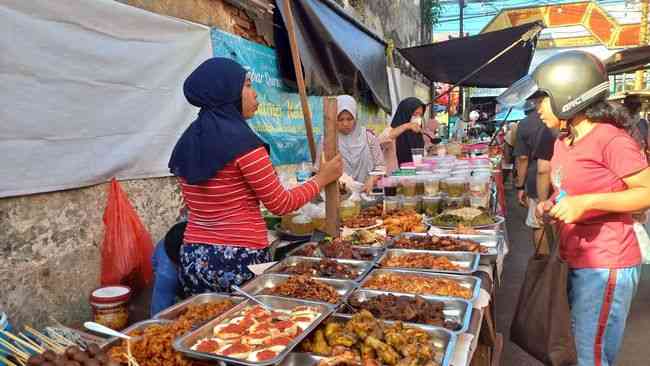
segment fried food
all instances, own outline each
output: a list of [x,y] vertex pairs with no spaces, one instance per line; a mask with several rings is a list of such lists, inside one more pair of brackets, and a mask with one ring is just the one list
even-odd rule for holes
[[380,219],[383,213],[383,206],[381,205],[375,205],[377,206],[368,207],[364,209],[362,209],[358,216],[358,217],[369,218]]
[[469,226],[464,225],[460,222],[452,232],[454,234],[468,235],[472,235],[481,234],[481,232]]
[[374,260],[375,254],[368,248],[359,248],[354,246],[352,242],[338,238],[331,241],[326,240],[319,243],[318,245],[314,244],[308,245],[293,254],[298,255],[316,257],[320,257],[344,259],[365,260],[365,261]]
[[433,338],[424,331],[413,327],[405,326],[400,322],[390,325],[374,318],[370,312],[363,310],[353,316],[349,321],[331,320],[320,326],[316,332],[308,339],[300,344],[301,351],[314,353],[325,357],[318,366],[337,366],[344,365],[367,366],[392,365],[415,366],[437,366],[444,352],[435,348]]
[[427,228],[422,221],[422,216],[418,214],[414,211],[409,209],[399,210],[384,214],[383,219],[382,226],[386,228],[387,234],[391,236],[396,236],[404,232],[421,233],[426,232]]
[[[172,343],[176,338],[188,333],[191,329],[224,313],[236,305],[231,301],[226,299],[202,304],[193,304],[174,322],[167,324],[155,324],[128,334],[138,338],[130,341],[131,354],[141,366],[156,366],[160,365],[179,366],[199,365],[187,359],[173,349]],[[126,364],[128,361],[126,357],[127,351],[127,341],[121,341],[118,345],[109,349],[109,357],[115,361]]]
[[460,239],[448,237],[442,237],[426,235],[421,236],[401,237],[394,241],[394,247],[404,249],[436,250],[441,251],[465,252],[482,253],[487,253],[488,248],[475,241],[464,239]]
[[433,255],[428,253],[417,253],[397,254],[393,253],[380,262],[382,267],[397,268],[411,268],[434,269],[445,271],[457,271],[463,268],[462,267],[453,263],[448,257],[444,256]]
[[383,245],[385,241],[385,233],[386,233],[384,229],[376,230],[359,229],[354,231],[350,234],[341,238],[343,239],[341,240],[348,241],[353,245],[362,246],[373,246],[377,247]]
[[205,338],[198,341],[191,347],[195,351],[214,354],[254,362],[267,361],[275,358],[298,336],[302,334],[321,314],[317,309],[305,306],[297,306],[290,310],[277,310],[269,311],[258,305],[248,306],[223,320],[213,328],[214,336]]
[[427,277],[415,274],[380,273],[372,275],[368,281],[364,284],[364,288],[393,292],[398,292],[422,295],[431,295],[469,299],[472,297],[472,289],[464,287],[458,282],[452,279]]
[[377,219],[373,217],[361,217],[357,216],[355,217],[349,218],[342,221],[342,226],[349,228],[364,228],[373,226],[377,225]]
[[273,295],[301,299],[308,300],[321,301],[336,304],[340,301],[340,297],[336,290],[331,286],[327,284],[311,278],[308,276],[291,276],[283,283],[275,287],[264,290],[263,293],[269,295]]
[[351,266],[329,259],[325,258],[316,262],[300,262],[295,265],[286,265],[280,268],[278,272],[297,275],[305,275],[317,277],[344,279],[355,279],[359,274],[353,270]]
[[456,227],[461,224],[463,225],[472,227],[486,225],[490,225],[496,223],[495,219],[483,210],[471,207],[466,207],[457,209],[447,210],[432,219],[432,224],[435,226],[452,227]]
[[354,312],[359,312],[365,309],[378,319],[392,320],[432,325],[446,328],[452,330],[456,330],[460,328],[459,324],[451,320],[447,320],[444,314],[444,303],[433,300],[426,300],[419,296],[412,297],[408,296],[397,296],[390,294],[381,294],[362,301],[358,298],[354,297],[349,300],[348,307]]

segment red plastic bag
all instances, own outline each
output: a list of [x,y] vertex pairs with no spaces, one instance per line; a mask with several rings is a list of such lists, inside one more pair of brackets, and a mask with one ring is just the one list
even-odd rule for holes
[[104,214],[103,219],[105,230],[101,251],[102,260],[101,265],[101,286],[123,284],[136,289],[141,289],[149,285],[153,277],[151,260],[153,249],[153,243],[150,235],[140,220],[136,212],[130,203],[126,194],[114,178],[110,185],[107,205]]

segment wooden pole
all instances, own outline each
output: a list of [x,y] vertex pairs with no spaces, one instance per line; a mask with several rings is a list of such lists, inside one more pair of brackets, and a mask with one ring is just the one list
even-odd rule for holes
[[309,107],[301,61],[298,48],[296,32],[295,31],[294,20],[291,8],[291,0],[284,0],[284,11],[286,19],[286,26],[288,33],[294,69],[299,92],[302,109],[303,113],[306,132],[312,162],[315,162],[316,156],[316,146],[314,138],[311,112]]
[[[324,100],[324,141],[323,147],[325,160],[329,160],[334,158],[338,152],[336,127],[337,119],[337,101],[335,97],[325,97]],[[335,238],[339,236],[339,195],[338,182],[336,181],[325,187],[326,197],[326,227],[325,231],[331,236]]]

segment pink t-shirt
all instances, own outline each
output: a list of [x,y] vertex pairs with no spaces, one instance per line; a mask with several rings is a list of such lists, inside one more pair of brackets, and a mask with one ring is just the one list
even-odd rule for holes
[[[637,143],[624,131],[609,124],[599,124],[591,131],[571,146],[567,146],[564,140],[557,139],[551,163],[551,178],[556,190],[563,189],[568,196],[596,193],[618,192],[627,189],[623,179],[646,168],[647,162]],[[623,268],[640,264],[641,258],[639,247],[633,228],[632,214],[625,214],[591,211],[577,224],[560,224],[561,257],[567,261],[571,268]]]

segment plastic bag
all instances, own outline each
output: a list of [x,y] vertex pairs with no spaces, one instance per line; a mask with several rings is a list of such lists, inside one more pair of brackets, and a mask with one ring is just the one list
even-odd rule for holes
[[143,289],[152,282],[152,265],[151,260],[153,249],[153,244],[150,235],[140,220],[136,212],[130,203],[126,194],[114,178],[110,185],[107,205],[104,213],[103,220],[105,229],[104,238],[101,249],[101,282],[102,286],[123,284],[136,289]]

